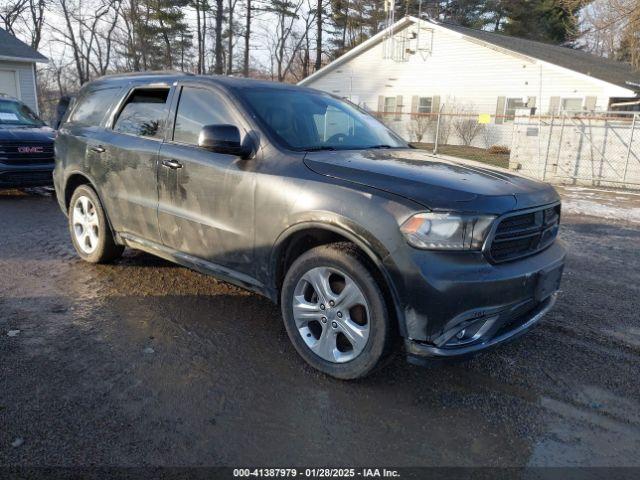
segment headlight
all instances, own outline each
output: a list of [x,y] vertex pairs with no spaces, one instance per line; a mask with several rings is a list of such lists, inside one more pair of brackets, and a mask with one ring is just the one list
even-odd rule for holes
[[496,216],[481,216],[450,213],[420,213],[409,218],[400,228],[409,244],[417,248],[439,250],[480,250],[493,221]]

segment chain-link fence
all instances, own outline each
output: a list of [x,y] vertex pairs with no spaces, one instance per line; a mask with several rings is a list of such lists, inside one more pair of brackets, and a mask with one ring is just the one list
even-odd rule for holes
[[513,138],[510,161],[510,168],[540,179],[556,183],[619,188],[640,189],[640,112],[562,112],[557,115],[546,117],[519,117],[514,124]]
[[438,113],[428,113],[376,112],[378,117],[406,140],[435,153],[448,154],[485,162],[518,171],[530,176],[555,183],[622,188],[640,189],[640,112],[574,112],[562,111],[552,115],[532,115],[529,109],[518,110],[509,115],[498,116],[469,111],[449,111],[443,106]]
[[432,144],[436,149],[440,146],[461,146],[488,149],[499,146],[509,150],[511,145],[514,125],[515,115],[507,116],[499,116],[470,111],[460,110],[456,111],[447,109],[443,104],[441,111],[434,113],[375,113],[381,120],[405,139],[410,142],[421,144]]

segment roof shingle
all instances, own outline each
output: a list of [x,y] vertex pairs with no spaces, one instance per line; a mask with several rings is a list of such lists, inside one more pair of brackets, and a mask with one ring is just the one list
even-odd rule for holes
[[34,62],[46,62],[49,60],[31,47],[10,34],[5,30],[0,28],[0,57],[5,59],[12,58],[23,60],[30,60]]
[[494,45],[498,47],[506,49],[593,77],[621,87],[640,92],[640,71],[636,70],[629,64],[593,55],[576,49],[529,40],[486,31],[473,29],[442,22],[434,22],[439,26]]

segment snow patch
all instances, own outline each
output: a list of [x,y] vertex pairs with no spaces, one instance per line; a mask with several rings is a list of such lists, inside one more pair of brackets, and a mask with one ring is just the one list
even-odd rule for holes
[[575,198],[575,196],[564,196],[562,203],[562,211],[565,213],[593,216],[617,220],[621,220],[634,223],[640,223],[640,208],[625,206],[623,207],[611,205],[601,202],[588,199]]

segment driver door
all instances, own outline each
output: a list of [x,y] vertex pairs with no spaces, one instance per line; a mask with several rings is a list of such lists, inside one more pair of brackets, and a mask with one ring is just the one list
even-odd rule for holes
[[213,88],[195,85],[184,85],[178,87],[173,110],[175,114],[173,130],[160,148],[158,182],[159,198],[158,215],[160,234],[164,245],[174,250],[244,273],[250,273],[253,259],[254,205],[255,175],[252,170],[252,160],[243,160],[239,156],[216,153],[198,147],[198,136],[203,125],[222,124],[232,124],[238,126],[242,134],[246,134],[235,110],[218,91]]

